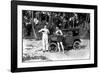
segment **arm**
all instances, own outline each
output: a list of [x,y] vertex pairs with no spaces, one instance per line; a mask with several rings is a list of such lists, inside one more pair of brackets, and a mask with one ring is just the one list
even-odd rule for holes
[[49,30],[46,32],[50,33]]
[[62,31],[60,30],[59,30],[55,32],[57,33],[55,34],[59,35],[63,35]]
[[44,30],[42,29],[41,29],[37,32],[42,32]]
[[63,35],[62,31],[61,30],[59,31],[61,35]]

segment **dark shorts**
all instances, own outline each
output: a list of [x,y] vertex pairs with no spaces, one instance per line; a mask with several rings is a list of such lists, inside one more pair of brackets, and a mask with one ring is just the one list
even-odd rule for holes
[[62,42],[63,38],[63,36],[58,36],[57,38],[57,42]]

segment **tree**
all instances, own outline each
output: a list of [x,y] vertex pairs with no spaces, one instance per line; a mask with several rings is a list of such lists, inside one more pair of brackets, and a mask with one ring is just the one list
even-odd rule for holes
[[33,15],[33,13],[35,12],[31,11],[32,15],[32,20],[31,20],[33,32],[35,39],[37,39],[37,37],[34,26],[35,26],[33,20],[34,20]]

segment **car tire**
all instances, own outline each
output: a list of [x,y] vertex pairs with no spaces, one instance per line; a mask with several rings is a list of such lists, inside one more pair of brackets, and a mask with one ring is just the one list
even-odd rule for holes
[[82,42],[79,41],[75,41],[73,44],[73,49],[76,49],[74,50],[79,49],[80,49],[80,43]]
[[55,43],[50,43],[49,46],[49,51],[52,52],[57,52],[57,44]]

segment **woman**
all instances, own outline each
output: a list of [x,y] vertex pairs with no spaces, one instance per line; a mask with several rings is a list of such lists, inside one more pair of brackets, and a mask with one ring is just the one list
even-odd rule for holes
[[62,36],[63,34],[61,30],[57,27],[56,28],[56,34],[58,37],[57,41],[59,41],[57,43],[59,51],[60,52],[61,51],[60,46],[61,45],[62,50],[64,54],[64,47],[62,41]]

